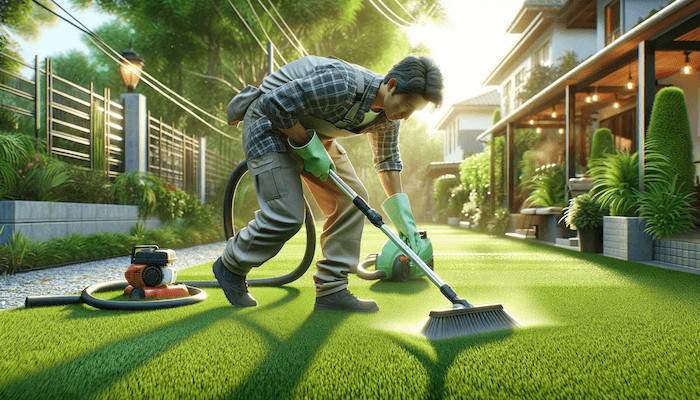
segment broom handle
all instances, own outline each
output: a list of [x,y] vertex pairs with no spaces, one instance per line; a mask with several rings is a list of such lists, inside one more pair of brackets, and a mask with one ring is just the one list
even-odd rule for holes
[[[335,171],[331,169],[329,175],[334,182],[353,202],[367,217],[371,223],[384,232],[394,244],[398,246],[411,260],[417,264],[436,286],[438,286],[443,291],[445,287],[449,288],[445,282],[395,233],[383,221],[381,215],[373,209],[348,185],[339,177]],[[450,298],[451,302],[454,299]]]

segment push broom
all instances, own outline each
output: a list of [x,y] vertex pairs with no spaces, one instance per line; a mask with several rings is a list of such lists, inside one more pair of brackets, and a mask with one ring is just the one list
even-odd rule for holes
[[381,215],[373,209],[348,185],[331,168],[329,175],[332,180],[353,202],[356,207],[364,213],[371,223],[385,233],[391,241],[403,251],[412,261],[418,265],[441,292],[452,304],[452,308],[431,311],[427,322],[421,332],[430,339],[440,339],[499,330],[510,329],[518,324],[508,315],[500,304],[494,305],[474,306],[466,300],[459,297],[453,289],[445,282],[407,245],[383,221]]

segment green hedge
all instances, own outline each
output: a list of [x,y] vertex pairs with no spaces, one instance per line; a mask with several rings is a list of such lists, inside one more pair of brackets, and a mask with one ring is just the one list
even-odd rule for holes
[[648,130],[648,139],[651,149],[672,160],[669,172],[678,174],[678,185],[693,189],[695,172],[692,153],[692,144],[689,119],[683,92],[679,87],[668,87],[662,89],[656,94]]
[[591,153],[588,161],[589,167],[597,160],[601,159],[604,155],[614,153],[614,144],[612,132],[607,128],[599,128],[593,133],[591,149]]

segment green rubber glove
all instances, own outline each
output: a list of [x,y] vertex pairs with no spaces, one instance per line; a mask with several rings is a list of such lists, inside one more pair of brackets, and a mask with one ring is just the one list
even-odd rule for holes
[[420,238],[412,211],[410,205],[408,197],[406,193],[396,193],[385,200],[381,206],[384,211],[411,248],[413,250],[418,253]]
[[313,134],[311,138],[304,146],[296,146],[289,138],[287,139],[288,143],[295,153],[303,159],[304,163],[304,169],[308,172],[317,177],[322,181],[326,180],[330,170],[335,168],[328,154],[318,136],[314,130],[307,131]]

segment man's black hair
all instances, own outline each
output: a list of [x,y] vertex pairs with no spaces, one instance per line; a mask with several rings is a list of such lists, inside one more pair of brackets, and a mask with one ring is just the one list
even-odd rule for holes
[[426,100],[438,106],[442,103],[442,96],[443,82],[442,73],[432,59],[425,57],[408,56],[392,67],[385,77],[383,82],[386,83],[392,78],[397,81],[396,87],[394,93],[399,94],[403,93],[416,94],[423,96]]

